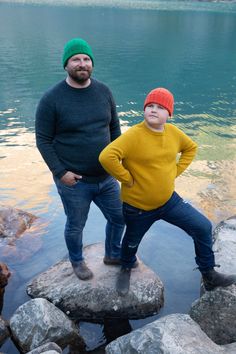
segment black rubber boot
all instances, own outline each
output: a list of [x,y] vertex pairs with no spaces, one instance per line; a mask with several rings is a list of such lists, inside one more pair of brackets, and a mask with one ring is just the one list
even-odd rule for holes
[[236,274],[230,275],[226,275],[218,272],[213,269],[211,269],[206,272],[202,272],[203,283],[206,290],[209,291],[214,289],[217,287],[226,287],[228,286],[236,283]]
[[129,268],[124,268],[122,267],[118,276],[116,285],[116,289],[117,291],[120,296],[124,296],[128,293],[130,284],[131,269]]
[[[106,265],[119,265],[120,267],[121,263],[121,259],[119,258],[113,258],[105,256],[104,255],[103,262]],[[139,266],[139,262],[136,260],[132,266],[131,268],[137,268]]]
[[104,264],[109,265],[121,265],[121,261],[120,258],[113,258],[105,256],[104,255],[103,262]]

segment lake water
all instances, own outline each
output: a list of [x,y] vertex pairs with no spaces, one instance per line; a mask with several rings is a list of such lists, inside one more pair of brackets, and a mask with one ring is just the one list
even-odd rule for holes
[[[30,299],[24,290],[28,281],[66,255],[63,233],[65,219],[59,198],[48,170],[35,147],[34,132],[34,115],[37,102],[46,89],[65,77],[61,62],[62,50],[66,41],[79,35],[91,44],[95,58],[94,76],[108,85],[114,93],[123,130],[142,120],[142,107],[145,96],[152,89],[159,86],[167,87],[174,93],[176,102],[173,122],[188,133],[199,145],[198,156],[187,171],[176,182],[177,191],[207,215],[214,224],[236,213],[236,185],[235,181],[236,161],[236,40],[236,3],[213,3],[189,1],[56,1],[37,1],[0,2],[0,128],[1,204],[16,207],[35,214],[39,218],[33,227],[11,245],[1,242],[0,247],[0,259],[8,264],[12,273],[5,295],[2,314],[5,319],[9,319],[18,306]],[[161,316],[175,312],[188,313],[191,304],[199,295],[200,273],[192,270],[195,266],[192,241],[184,232],[163,222],[154,224],[140,246],[139,257],[162,278],[165,286],[165,305],[159,315],[126,323],[99,325],[80,322],[81,333],[86,339],[88,352],[103,344],[111,330],[120,334],[139,327]],[[84,243],[88,244],[104,240],[104,220],[99,210],[92,206],[84,235]],[[0,350],[6,353],[14,354],[19,352],[11,341],[7,340]]]

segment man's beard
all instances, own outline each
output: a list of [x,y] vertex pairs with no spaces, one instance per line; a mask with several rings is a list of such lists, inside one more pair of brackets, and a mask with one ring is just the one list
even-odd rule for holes
[[91,76],[92,71],[88,70],[74,70],[76,71],[72,71],[68,72],[68,74],[72,80],[78,83],[78,84],[82,84],[86,82]]

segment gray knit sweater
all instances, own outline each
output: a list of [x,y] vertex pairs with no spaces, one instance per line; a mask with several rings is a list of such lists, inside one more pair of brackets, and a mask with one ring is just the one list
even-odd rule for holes
[[104,84],[92,78],[91,83],[87,88],[77,89],[70,86],[64,80],[46,92],[39,102],[36,113],[36,144],[42,156],[52,173],[60,179],[68,170],[83,176],[82,180],[91,183],[96,183],[105,179],[107,174],[98,161],[98,156],[105,146],[115,139],[120,135],[120,127],[115,105],[111,92]]

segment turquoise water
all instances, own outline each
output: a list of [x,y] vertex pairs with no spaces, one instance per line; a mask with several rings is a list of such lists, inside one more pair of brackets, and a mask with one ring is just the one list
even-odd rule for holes
[[[175,110],[173,122],[188,133],[199,145],[198,156],[186,173],[175,182],[177,191],[208,215],[214,224],[236,213],[236,186],[235,182],[236,160],[236,98],[235,94],[236,76],[235,70],[236,56],[236,4],[180,1],[132,1],[108,1],[72,1],[10,2],[0,1],[0,143],[0,164],[1,168],[0,189],[0,203],[23,209],[38,216],[35,225],[11,245],[0,243],[0,258],[10,266],[12,273],[4,298],[3,317],[8,320],[18,306],[29,299],[25,292],[26,284],[32,277],[46,269],[64,256],[66,252],[63,236],[64,214],[50,174],[35,147],[34,134],[34,114],[37,103],[44,91],[65,76],[61,63],[62,48],[68,39],[78,36],[86,39],[92,46],[95,58],[94,76],[109,85],[115,97],[123,130],[142,120],[142,107],[145,96],[153,87],[162,86],[169,88],[175,95]],[[152,227],[143,241],[139,253],[142,260],[162,277],[165,287],[165,305],[160,315],[176,312],[188,312],[191,302],[199,296],[199,273],[192,270],[195,266],[192,242],[183,232],[160,221]],[[104,220],[99,210],[92,206],[84,237],[85,244],[104,240]],[[81,329],[90,350],[105,342],[102,326],[81,322]],[[12,354],[19,353],[9,339],[0,350]],[[130,322],[131,327],[136,328],[152,320],[149,318]]]

